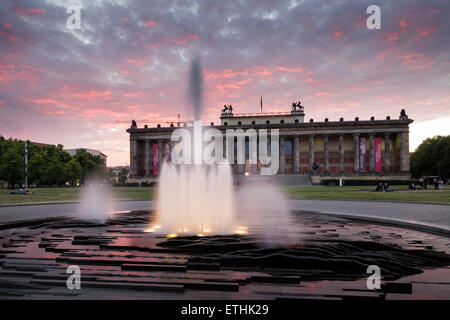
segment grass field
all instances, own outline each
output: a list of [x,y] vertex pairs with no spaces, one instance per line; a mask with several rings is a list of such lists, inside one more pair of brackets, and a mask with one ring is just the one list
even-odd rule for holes
[[373,188],[357,186],[337,187],[312,186],[310,187],[284,187],[283,192],[286,197],[292,199],[308,199],[331,200],[360,200],[406,202],[429,203],[445,203],[450,204],[450,188],[448,187],[444,188],[444,190],[437,190],[432,189],[424,190],[408,190],[407,186],[392,186],[395,192],[372,192]]
[[[38,188],[36,189],[28,189],[34,193],[26,195],[14,194],[10,194],[11,190],[0,189],[0,205],[17,204],[39,203],[60,202],[78,201],[81,193],[79,188]],[[154,188],[144,187],[116,187],[111,189],[112,198],[118,200],[148,200],[153,198],[154,192]]]
[[[308,187],[283,187],[282,192],[287,198],[294,199],[344,200],[361,200],[384,201],[409,202],[426,203],[445,203],[450,204],[450,189],[448,186],[443,190],[436,191],[431,189],[427,190],[421,190],[409,191],[406,186],[393,186],[394,192],[390,193],[386,192],[371,192],[374,188],[362,186],[328,187],[329,186],[312,186]],[[38,189],[29,189],[34,193],[29,195],[24,195],[10,194],[11,190],[0,189],[0,205],[39,203],[79,201],[80,193],[80,188],[40,188]],[[118,187],[112,189],[112,198],[118,200],[149,200],[154,198],[155,192],[155,188],[145,187]]]

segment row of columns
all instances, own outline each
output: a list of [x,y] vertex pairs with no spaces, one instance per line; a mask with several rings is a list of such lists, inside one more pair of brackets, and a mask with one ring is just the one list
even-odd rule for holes
[[[400,157],[400,171],[405,172],[409,171],[409,137],[408,132],[402,132],[401,134]],[[353,133],[353,140],[354,166],[354,173],[360,173],[360,144],[359,133]],[[384,136],[385,143],[384,164],[385,172],[391,172],[391,154],[390,137],[391,133],[385,133]],[[293,173],[300,173],[299,152],[299,137],[294,135],[293,142]],[[338,149],[339,157],[338,172],[342,174],[344,171],[344,134],[339,134],[338,139]],[[369,172],[375,172],[375,157],[374,134],[369,134]],[[324,174],[330,174],[329,153],[329,147],[328,145],[329,137],[328,133],[323,135],[324,143]],[[280,173],[283,174],[286,172],[285,157],[285,138],[280,136]],[[310,167],[314,162],[314,139],[315,135],[309,135],[309,161]]]
[[[409,136],[407,131],[400,133],[400,171],[405,172],[409,171]],[[144,167],[145,175],[150,175],[153,155],[153,144],[156,140],[144,140]],[[138,175],[138,142],[135,140],[130,140],[130,175]],[[359,133],[353,133],[354,173],[360,173],[360,142]],[[299,154],[300,140],[299,136],[293,136],[293,173],[300,173],[300,162]],[[390,172],[391,163],[390,158],[391,158],[390,133],[385,133],[384,137],[385,143],[384,164],[385,172]],[[286,138],[280,135],[279,166],[279,173],[284,174],[286,170],[285,142]],[[344,134],[339,134],[338,139],[338,150],[339,156],[338,173],[344,174]],[[323,134],[324,144],[324,174],[330,174],[329,151],[329,134]],[[375,161],[374,134],[369,134],[369,172],[375,172]],[[163,146],[167,143],[161,139],[157,140],[158,148],[158,171],[159,173],[163,160]],[[309,164],[311,167],[314,162],[314,142],[315,134],[309,135]],[[246,166],[241,164],[237,168],[238,174],[243,174]],[[270,137],[268,141],[270,147]]]
[[[153,145],[156,140],[144,140],[144,168],[145,175],[150,175],[152,167],[153,157]],[[138,149],[138,141],[134,140],[130,140],[130,175],[138,175],[138,156],[139,158]],[[161,140],[157,140],[158,150],[157,155],[158,153],[158,172],[160,171],[163,160],[163,146],[165,143]]]

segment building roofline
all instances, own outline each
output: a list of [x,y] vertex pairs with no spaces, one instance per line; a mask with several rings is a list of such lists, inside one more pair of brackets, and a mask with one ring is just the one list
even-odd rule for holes
[[[204,125],[205,128],[211,127],[218,128],[244,128],[261,127],[274,128],[282,126],[286,128],[289,127],[316,127],[333,126],[337,127],[341,125],[371,125],[394,124],[409,124],[413,122],[413,119],[393,119],[389,120],[383,119],[385,120],[373,120],[345,121],[311,122],[289,123],[280,124],[280,123],[261,124],[221,125],[221,124],[212,126],[208,125]],[[129,133],[138,132],[166,132],[169,130],[174,130],[178,128],[192,128],[192,125],[187,127],[167,127],[139,128],[129,128],[125,131]]]
[[231,114],[222,114],[220,118],[220,119],[235,118],[260,117],[269,116],[273,117],[290,116],[305,116],[304,112],[298,112],[294,113],[288,112],[270,112],[268,113],[251,113]]

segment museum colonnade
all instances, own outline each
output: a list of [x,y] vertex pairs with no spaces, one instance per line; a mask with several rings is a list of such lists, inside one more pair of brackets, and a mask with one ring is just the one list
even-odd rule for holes
[[[366,172],[370,173],[381,172],[389,173],[396,172],[409,172],[409,132],[363,133],[346,133],[338,134],[334,133],[296,134],[290,135],[281,131],[279,138],[279,174],[291,173],[295,174],[313,171],[312,164],[316,163],[319,168],[313,172],[325,175],[338,175],[346,173],[352,173],[357,174]],[[143,176],[158,175],[163,162],[168,160],[173,144],[169,138],[147,136],[140,139],[130,141],[130,174]],[[234,172],[241,175],[246,172],[257,173],[258,165],[248,165],[247,159],[247,165],[234,164]],[[234,158],[238,156],[237,144],[235,143]],[[270,135],[267,149],[270,156]],[[347,142],[352,139],[351,145]],[[247,156],[248,160],[248,144],[247,147]]]

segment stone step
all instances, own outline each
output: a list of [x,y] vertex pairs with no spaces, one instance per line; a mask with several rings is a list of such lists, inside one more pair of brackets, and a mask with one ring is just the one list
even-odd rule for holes
[[188,263],[187,265],[187,269],[190,270],[202,270],[219,271],[220,269],[220,264],[218,263]]
[[181,266],[185,267],[184,263],[173,262],[171,261],[166,261],[159,259],[145,259],[140,260],[136,259],[113,259],[106,257],[96,257],[92,258],[86,257],[70,257],[60,256],[56,258],[56,262],[64,262],[69,264],[82,265],[92,265],[115,266],[120,266],[125,264],[138,265],[142,264],[145,265],[162,265],[177,266]]
[[300,282],[300,277],[290,276],[251,276],[248,280],[249,282],[270,283],[275,283],[294,284],[299,284]]
[[5,276],[20,277],[33,277],[35,274],[35,272],[25,271],[18,271],[6,270],[2,270],[0,273],[1,276]]
[[128,264],[124,263],[126,264],[122,264],[122,270],[143,271],[167,271],[182,272],[186,272],[186,266],[184,265],[165,265],[159,264],[161,265],[155,264]]
[[390,282],[386,282],[388,283],[381,284],[381,291],[385,292],[386,293],[397,293],[408,294],[412,294],[412,283],[404,283]]
[[160,284],[183,285],[185,289],[203,290],[224,291],[239,291],[239,284],[234,282],[217,282],[200,280],[182,279],[178,279],[174,278],[170,279],[152,278],[142,278],[138,279],[130,277],[99,277],[97,281],[108,282],[140,283]]
[[[183,292],[183,285],[174,285],[166,284],[168,285],[156,284],[136,283],[114,282],[90,281],[81,281],[81,287],[88,288],[106,288],[115,289],[138,290],[145,290],[164,291],[168,291]],[[38,279],[34,279],[29,282],[40,285],[53,286],[67,286],[66,280],[54,280]]]

